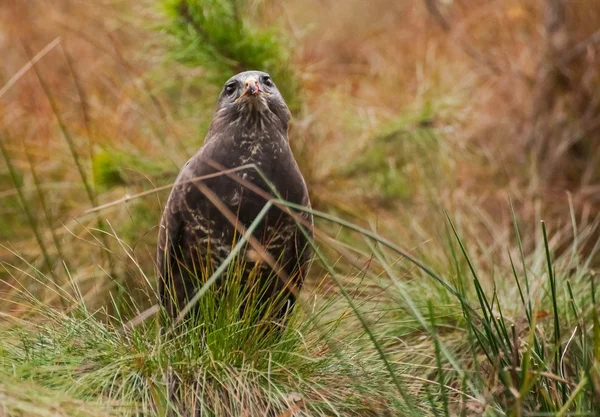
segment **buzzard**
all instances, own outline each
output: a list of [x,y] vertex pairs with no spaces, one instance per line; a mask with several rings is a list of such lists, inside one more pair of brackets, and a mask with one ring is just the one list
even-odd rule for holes
[[[170,317],[176,317],[214,269],[223,262],[243,233],[255,220],[273,194],[272,185],[283,199],[306,207],[310,206],[307,186],[291,151],[288,136],[288,126],[291,114],[284,100],[268,73],[256,71],[238,73],[226,82],[219,97],[215,112],[203,146],[185,165],[179,173],[165,207],[159,228],[157,261],[160,300]],[[310,256],[307,239],[311,232],[312,218],[310,214],[290,211],[282,207],[272,206],[258,224],[252,235],[254,245],[246,244],[239,256],[242,260],[241,274],[244,284],[250,279],[264,286],[260,304],[278,301],[275,319],[283,319],[294,305],[296,292],[302,285]],[[249,164],[255,165],[269,182],[266,182],[257,170]]]

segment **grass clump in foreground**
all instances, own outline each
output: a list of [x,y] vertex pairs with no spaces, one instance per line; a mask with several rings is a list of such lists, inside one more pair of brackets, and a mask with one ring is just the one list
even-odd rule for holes
[[[66,304],[79,306],[67,313],[50,307],[25,292],[14,303],[30,305],[29,319],[6,316],[0,346],[1,387],[8,415],[28,415],[26,393],[14,390],[13,385],[41,390],[35,415],[54,415],[57,409],[70,416],[73,404],[82,404],[80,415],[162,415],[182,409],[186,415],[240,416],[244,415],[307,416],[351,415],[452,416],[458,415],[515,416],[591,416],[599,412],[600,338],[596,286],[591,266],[598,244],[583,258],[580,248],[589,247],[595,228],[577,233],[572,249],[552,254],[561,241],[549,239],[544,225],[540,245],[526,256],[517,232],[513,250],[491,263],[487,255],[472,256],[451,221],[448,225],[447,262],[435,265],[440,274],[374,233],[315,210],[315,217],[337,224],[356,237],[354,246],[323,240],[317,253],[325,278],[307,287],[285,330],[263,333],[264,329],[251,318],[258,307],[251,304],[242,314],[238,307],[244,294],[232,266],[222,285],[199,298],[199,308],[209,320],[200,320],[176,332],[159,330],[156,316],[124,331],[125,317],[110,317],[85,309],[85,299],[71,296]],[[175,385],[185,406],[177,408],[168,392]],[[342,264],[351,260],[362,266],[359,272]],[[337,257],[326,256],[330,249],[338,250]]]
[[[367,348],[364,336],[360,334],[333,341],[345,325],[344,320],[318,322],[307,317],[321,317],[323,310],[332,308],[332,302],[320,303],[310,312],[297,311],[290,319],[289,326],[280,331],[256,321],[255,313],[259,313],[258,294],[244,292],[235,269],[230,269],[224,283],[205,293],[198,303],[200,320],[189,322],[186,326],[160,331],[158,316],[124,331],[125,319],[116,316],[102,321],[105,311],[91,312],[86,309],[84,300],[71,298],[67,304],[80,306],[69,314],[48,307],[29,295],[15,302],[21,304],[28,303],[35,318],[7,320],[0,345],[0,380],[10,376],[12,381],[29,382],[56,393],[58,403],[64,392],[71,401],[83,401],[99,410],[97,415],[183,415],[281,415],[287,411],[302,408],[312,415],[332,415],[340,412],[351,415],[362,415],[371,402],[390,398],[393,394],[383,367]],[[10,415],[30,415],[17,408],[9,408]],[[56,407],[49,406],[45,413],[41,411],[37,415],[54,415]],[[355,380],[368,381],[357,388],[353,387]],[[243,298],[247,309],[239,310]],[[176,399],[169,393],[177,389]]]

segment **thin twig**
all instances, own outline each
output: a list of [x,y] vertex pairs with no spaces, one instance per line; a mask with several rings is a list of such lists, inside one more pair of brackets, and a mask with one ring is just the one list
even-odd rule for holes
[[252,167],[254,164],[248,164],[220,172],[197,177],[178,183],[173,183],[141,192],[133,195],[127,195],[117,200],[101,205],[92,208],[85,211],[82,215],[76,217],[82,217],[85,215],[93,213],[124,203],[153,194],[176,187],[185,185],[206,179],[217,177],[229,173]]
[[30,69],[49,52],[58,45],[60,44],[62,38],[58,37],[51,42],[43,49],[30,59],[18,72],[12,76],[8,82],[0,89],[0,98]]

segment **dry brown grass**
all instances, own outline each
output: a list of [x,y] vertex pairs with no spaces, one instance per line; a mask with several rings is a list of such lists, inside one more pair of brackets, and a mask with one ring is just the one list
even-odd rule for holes
[[[598,41],[588,42],[600,27],[600,17],[590,11],[598,7],[590,0],[582,0],[570,7],[563,23],[567,41],[563,53],[578,52],[563,68],[564,87],[544,87],[541,75],[551,63],[544,20],[547,0],[436,2],[442,20],[425,7],[427,2],[297,0],[283,5],[272,3],[256,19],[283,24],[290,39],[306,105],[293,124],[294,145],[317,207],[376,222],[379,231],[416,248],[436,233],[431,218],[438,218],[443,207],[459,218],[471,218],[469,233],[484,241],[510,234],[509,193],[525,222],[544,216],[559,227],[569,223],[567,190],[571,193],[575,213],[583,227],[595,219],[599,208],[598,141]],[[89,182],[93,182],[91,153],[120,151],[146,161],[160,161],[164,175],[130,171],[127,185],[97,192],[97,205],[168,182],[185,159],[198,147],[215,88],[189,84],[202,74],[202,69],[188,69],[163,59],[168,44],[159,32],[150,29],[162,19],[151,4],[109,0],[91,3],[75,0],[54,1],[12,2],[2,13],[0,82],[5,83],[29,61],[25,48],[36,54],[59,36],[61,41],[36,64],[58,106],[59,114],[73,137]],[[154,235],[153,224],[126,237],[128,249],[115,238],[124,222],[134,229],[136,200],[99,212],[116,230],[104,230],[113,254],[112,263],[103,257],[95,215],[80,216],[94,204],[86,197],[73,157],[34,70],[29,70],[0,97],[3,130],[10,134],[7,145],[37,213],[41,216],[27,152],[44,185],[45,195],[51,208],[50,224],[62,241],[78,280],[93,282],[90,288],[103,290],[97,279],[109,272],[115,280],[141,279],[126,252],[133,252],[151,272]],[[382,169],[395,168],[410,188],[403,198],[381,200],[360,174],[349,178],[347,171],[389,127],[405,142],[418,139],[403,139],[423,126],[432,126],[439,140],[435,148],[386,148],[390,156],[380,161]],[[11,231],[9,248],[39,266],[39,249],[25,223]],[[160,198],[144,198],[150,216],[159,217]],[[13,186],[3,178],[0,191],[3,198],[14,198]],[[14,206],[6,210],[6,217],[24,223]],[[13,262],[14,254],[0,247],[0,259]],[[428,165],[436,166],[438,173],[431,180]],[[193,102],[199,113],[190,112]]]
[[[528,223],[544,217],[557,226],[566,222],[570,193],[577,217],[585,225],[597,216],[599,207],[598,168],[598,87],[600,79],[598,60],[600,20],[597,13],[587,13],[598,6],[584,1],[569,6],[562,25],[564,41],[559,51],[549,56],[549,37],[545,24],[549,1],[525,1],[454,2],[450,5],[437,4],[450,30],[445,30],[422,2],[344,2],[343,7],[335,2],[297,2],[289,7],[288,14],[299,37],[298,60],[310,91],[320,91],[310,97],[310,107],[324,138],[318,155],[328,159],[319,165],[329,167],[321,177],[328,177],[336,169],[331,164],[343,164],[370,147],[373,136],[382,123],[431,106],[435,108],[432,122],[443,134],[445,156],[453,162],[444,172],[455,181],[437,184],[435,201],[447,208],[455,207],[482,221],[483,231],[479,236],[502,234],[511,223],[506,197],[511,196],[520,216]],[[425,191],[412,196],[411,201],[400,205],[401,209],[432,216],[432,202]],[[545,79],[543,75],[568,56],[571,60],[561,65],[559,78]],[[356,201],[350,187],[342,187],[342,194]],[[394,221],[390,229],[398,231],[398,223]],[[418,165],[420,155],[412,155]]]

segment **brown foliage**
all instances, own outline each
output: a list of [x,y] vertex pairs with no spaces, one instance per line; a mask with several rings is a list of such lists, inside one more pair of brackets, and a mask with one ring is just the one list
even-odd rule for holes
[[[396,207],[424,218],[437,214],[436,204],[469,212],[482,209],[488,226],[505,230],[510,221],[506,199],[510,192],[522,217],[530,220],[538,215],[537,204],[545,217],[566,223],[570,191],[580,222],[593,221],[600,205],[600,6],[593,0],[572,1],[567,8],[563,0],[416,1],[298,0],[281,4],[267,1],[261,17],[267,22],[282,22],[293,41],[293,55],[306,104],[292,126],[295,148],[317,204],[362,216],[366,210],[395,231],[406,227],[395,219]],[[195,115],[177,114],[181,103],[210,103],[203,89],[181,87],[175,94],[164,85],[196,77],[203,69],[184,69],[170,62],[164,71],[165,38],[146,27],[159,21],[149,3],[108,0],[93,2],[68,0],[52,1],[7,1],[9,7],[0,7],[1,88],[27,64],[26,47],[35,55],[59,36],[61,42],[38,61],[38,67],[56,100],[60,114],[76,139],[77,151],[90,169],[89,156],[95,146],[110,146],[180,165],[200,142]],[[0,98],[2,129],[11,132],[9,147],[18,168],[27,173],[28,162],[22,147],[26,144],[43,178],[52,178],[64,186],[55,196],[56,225],[90,208],[80,191],[66,188],[78,178],[49,102],[32,70],[24,73]],[[370,147],[383,127],[408,114],[418,114],[416,122],[402,125],[408,131],[424,126],[433,126],[444,142],[445,178],[433,191],[421,186],[420,155],[406,155],[415,161],[399,168],[416,190],[407,201],[398,201],[394,207],[377,207],[367,191],[343,174]],[[99,196],[99,204],[123,197],[124,190],[114,190]],[[28,243],[15,238],[16,250],[28,250]],[[195,145],[188,149],[178,146],[184,138]],[[0,192],[12,192],[5,183]]]

